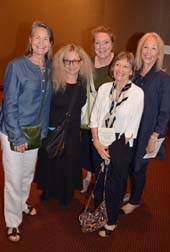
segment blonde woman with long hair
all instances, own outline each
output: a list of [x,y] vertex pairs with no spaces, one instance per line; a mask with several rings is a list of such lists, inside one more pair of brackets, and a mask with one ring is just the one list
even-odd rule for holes
[[[169,119],[170,109],[170,76],[162,70],[163,65],[164,49],[164,43],[162,39],[158,34],[154,32],[150,32],[145,34],[139,41],[137,48],[136,57],[136,67],[137,69],[135,74],[134,83],[143,89],[144,93],[144,110],[138,135],[134,150],[134,156],[131,169],[131,180],[132,184],[130,197],[129,202],[122,207],[121,213],[125,214],[129,214],[133,212],[137,207],[139,207],[144,189],[146,178],[146,173],[149,161],[149,159],[145,159],[143,158],[146,153],[151,153],[155,150],[157,139],[165,137],[167,125]],[[164,159],[164,148],[163,144],[162,144],[156,157],[159,159]]]
[[70,206],[74,190],[78,190],[82,189],[82,172],[80,164],[80,132],[81,110],[86,101],[86,83],[92,74],[92,64],[90,59],[84,50],[80,46],[73,44],[69,44],[62,48],[55,54],[53,62],[53,73],[52,77],[53,81],[53,93],[51,105],[49,125],[49,130],[53,130],[68,110],[70,102],[73,96],[76,96],[76,100],[73,107],[68,128],[68,133],[65,142],[65,152],[61,157],[50,160],[40,152],[36,179],[40,188],[42,191],[42,200],[47,200],[51,198],[58,199],[60,207],[67,208]]

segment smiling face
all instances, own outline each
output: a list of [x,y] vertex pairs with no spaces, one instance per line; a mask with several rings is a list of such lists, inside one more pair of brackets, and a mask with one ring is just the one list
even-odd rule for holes
[[153,36],[149,36],[145,41],[142,47],[141,52],[141,57],[144,64],[145,65],[148,67],[152,67],[156,62],[159,56],[159,48],[158,43],[155,37]]
[[115,80],[119,83],[123,84],[127,84],[128,80],[129,82],[130,77],[132,74],[132,67],[130,63],[128,62],[127,58],[122,58],[124,59],[117,60],[114,65],[113,68],[113,73]]
[[45,56],[45,55],[49,50],[51,47],[51,45],[48,32],[47,31],[45,28],[41,28],[39,27],[34,29],[32,34],[30,38],[30,44],[32,48],[34,57],[35,56]]
[[99,32],[95,34],[94,41],[94,49],[96,54],[99,58],[104,59],[110,57],[111,51],[112,53],[113,45],[110,35],[109,37],[109,34],[103,32]]
[[71,77],[71,76],[76,78],[77,79],[80,69],[81,64],[81,60],[80,57],[77,52],[73,51],[68,51],[70,52],[66,52],[64,56],[63,62],[64,64],[64,68],[66,75]]

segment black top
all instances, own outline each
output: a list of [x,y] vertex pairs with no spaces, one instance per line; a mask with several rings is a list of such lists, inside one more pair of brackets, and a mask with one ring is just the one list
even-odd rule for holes
[[57,91],[59,92],[53,94],[51,102],[50,118],[49,125],[51,127],[55,127],[62,117],[64,117],[68,110],[71,98],[75,93],[75,89],[78,89],[76,101],[73,107],[71,114],[71,118],[69,124],[68,132],[68,136],[66,140],[66,146],[68,151],[74,150],[75,146],[76,148],[79,146],[77,146],[80,140],[80,135],[79,130],[80,132],[81,111],[82,106],[85,104],[86,100],[86,91],[84,87],[80,84],[78,83],[76,84],[66,84],[66,89],[63,91]]

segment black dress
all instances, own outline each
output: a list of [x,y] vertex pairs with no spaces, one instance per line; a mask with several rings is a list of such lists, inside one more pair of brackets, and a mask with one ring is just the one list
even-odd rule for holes
[[59,200],[60,205],[65,206],[69,206],[75,189],[82,190],[82,171],[80,163],[80,131],[81,109],[86,101],[86,89],[81,84],[77,83],[78,84],[67,84],[64,92],[61,91],[53,94],[51,103],[50,116],[49,126],[54,127],[61,119],[65,114],[68,110],[70,100],[76,89],[78,89],[76,101],[73,107],[66,140],[65,145],[66,146],[64,154],[59,158],[49,160],[45,154],[40,148],[39,153],[35,180],[37,183],[39,188],[43,191],[42,196],[42,200],[47,200],[50,198],[54,198]]

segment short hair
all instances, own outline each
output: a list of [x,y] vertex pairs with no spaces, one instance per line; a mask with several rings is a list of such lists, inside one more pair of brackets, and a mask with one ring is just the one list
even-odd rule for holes
[[138,70],[141,69],[141,68],[143,64],[142,57],[141,59],[141,54],[142,48],[147,38],[150,37],[150,36],[155,38],[157,42],[159,53],[158,60],[157,58],[156,65],[156,71],[157,71],[161,70],[163,66],[164,52],[164,43],[162,39],[157,33],[153,32],[149,32],[145,34],[144,34],[140,40],[139,41],[137,46],[136,57],[136,67]]
[[93,74],[93,66],[92,62],[90,58],[84,50],[83,48],[78,45],[74,44],[68,44],[60,49],[54,56],[53,60],[52,73],[53,87],[55,91],[61,90],[65,90],[66,85],[64,63],[63,61],[66,53],[71,52],[76,52],[79,56],[81,60],[80,70],[79,75],[82,79],[89,80],[92,78]]
[[[37,21],[33,22],[31,31],[29,37],[31,37],[32,36],[35,29],[38,28],[43,28],[47,31],[49,38],[50,44],[53,45],[54,43],[54,38],[52,30],[47,24],[41,21]],[[30,41],[29,41],[25,54],[27,56],[32,56],[33,52],[32,47]],[[50,48],[46,55],[47,58],[50,59],[51,59],[52,55],[52,48]]]
[[112,28],[108,26],[99,26],[95,28],[94,28],[91,33],[92,35],[92,40],[94,44],[95,39],[95,35],[98,33],[104,33],[108,34],[113,44],[114,44],[115,40],[115,36],[114,36]]
[[120,52],[114,59],[112,64],[110,68],[110,73],[114,78],[113,74],[113,70],[115,65],[117,61],[124,59],[127,59],[127,62],[131,65],[132,69],[132,75],[128,78],[132,80],[134,75],[135,65],[135,59],[133,53],[129,52]]

